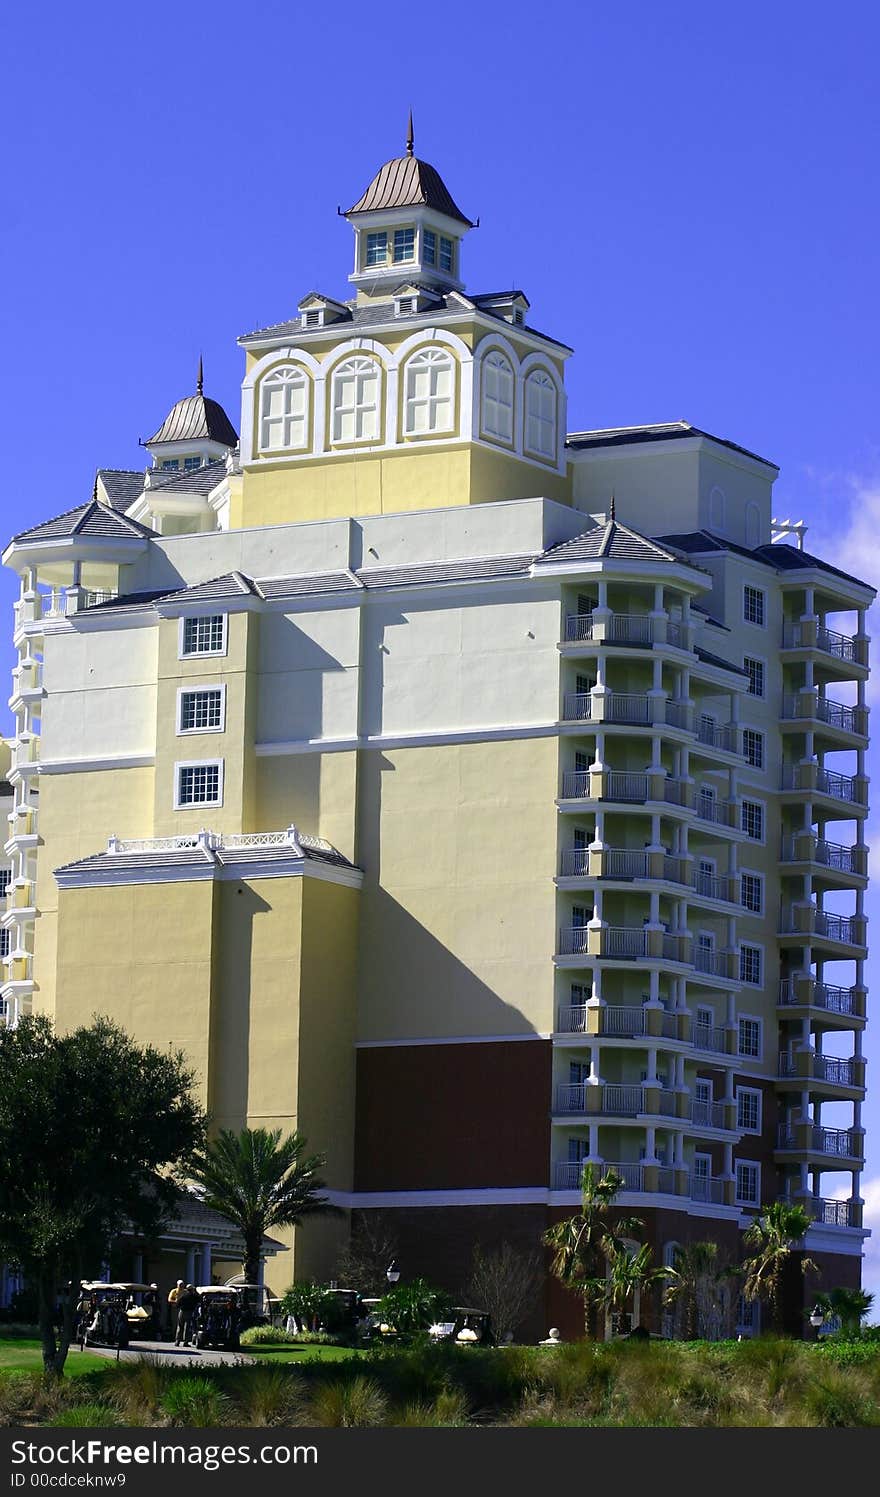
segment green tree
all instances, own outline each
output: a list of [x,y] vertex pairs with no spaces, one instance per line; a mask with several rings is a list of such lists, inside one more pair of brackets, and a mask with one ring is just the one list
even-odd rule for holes
[[282,1317],[293,1316],[298,1323],[301,1330],[316,1331],[322,1329],[335,1331],[345,1319],[345,1310],[339,1296],[326,1286],[319,1285],[312,1281],[300,1281],[290,1286],[281,1299],[279,1308]]
[[487,1312],[490,1316],[493,1333],[499,1344],[510,1338],[536,1304],[540,1290],[542,1274],[542,1261],[537,1249],[525,1253],[505,1240],[495,1252],[486,1252],[478,1245],[474,1248],[472,1271],[466,1290],[470,1304]]
[[402,1335],[408,1335],[428,1329],[432,1324],[447,1317],[452,1305],[451,1298],[446,1292],[433,1287],[420,1277],[404,1284],[398,1284],[380,1299],[375,1312],[381,1320]]
[[634,1248],[624,1243],[620,1247],[611,1246],[607,1259],[608,1268],[606,1277],[604,1298],[607,1305],[613,1312],[624,1313],[630,1302],[634,1302],[636,1292],[650,1288],[666,1279],[669,1271],[665,1268],[653,1266],[651,1249],[646,1243]]
[[827,1293],[816,1294],[815,1302],[824,1312],[827,1318],[836,1317],[840,1320],[841,1330],[848,1335],[854,1335],[859,1332],[862,1320],[869,1312],[874,1302],[874,1295],[859,1288],[836,1287]]
[[[792,1254],[811,1224],[811,1218],[801,1205],[777,1202],[766,1207],[744,1233],[744,1243],[756,1251],[743,1261],[744,1293],[748,1299],[766,1299],[770,1312],[772,1329],[779,1336],[783,1331],[782,1282],[793,1261]],[[802,1274],[817,1270],[813,1259],[803,1256],[800,1265]]]
[[[110,1242],[124,1228],[150,1239],[167,1220],[180,1196],[173,1172],[203,1138],[204,1119],[192,1092],[193,1076],[182,1055],[139,1046],[111,1021],[102,1017],[65,1035],[56,1035],[47,1018],[27,1017],[14,1029],[0,1028],[0,1256],[20,1266],[36,1287],[44,1369],[53,1375],[62,1374],[72,1334],[80,1280],[107,1258]],[[55,1324],[56,1302],[61,1294],[61,1328]]]
[[624,1239],[641,1236],[643,1221],[636,1217],[612,1217],[612,1211],[623,1182],[613,1170],[606,1170],[600,1175],[592,1164],[584,1164],[581,1180],[581,1208],[578,1213],[551,1226],[543,1235],[542,1242],[552,1250],[551,1270],[561,1283],[581,1296],[584,1308],[585,1336],[595,1340],[598,1307],[604,1300],[606,1264],[613,1254],[624,1250]]
[[665,1305],[676,1309],[676,1327],[686,1341],[701,1337],[716,1339],[732,1330],[740,1276],[738,1270],[720,1259],[718,1244],[710,1239],[676,1247],[671,1267],[667,1271],[668,1283],[663,1297]]
[[190,1162],[189,1176],[202,1191],[204,1202],[238,1227],[244,1242],[243,1272],[246,1283],[258,1283],[263,1238],[273,1227],[294,1226],[307,1217],[336,1211],[322,1195],[326,1185],[318,1173],[326,1163],[325,1155],[305,1155],[307,1140],[296,1130],[282,1140],[282,1129],[244,1129],[237,1133],[223,1128]]

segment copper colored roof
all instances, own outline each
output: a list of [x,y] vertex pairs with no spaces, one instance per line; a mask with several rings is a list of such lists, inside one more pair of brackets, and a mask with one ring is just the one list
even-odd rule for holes
[[221,405],[198,392],[182,399],[176,403],[157,432],[149,439],[149,443],[174,442],[188,442],[208,439],[229,447],[236,447],[239,438]]
[[426,206],[472,228],[472,223],[456,205],[438,172],[433,166],[410,155],[390,161],[383,165],[360,199],[348,211],[348,215],[415,206]]

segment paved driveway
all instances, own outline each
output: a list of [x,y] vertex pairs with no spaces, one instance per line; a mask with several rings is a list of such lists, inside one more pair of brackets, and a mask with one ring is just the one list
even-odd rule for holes
[[[138,1340],[130,1343],[128,1348],[119,1352],[117,1357],[121,1361],[136,1361],[142,1358],[148,1358],[168,1366],[188,1366],[249,1364],[254,1360],[245,1353],[179,1346],[163,1341]],[[88,1344],[87,1351],[116,1361],[118,1351],[114,1348]],[[79,1346],[73,1345],[70,1352],[72,1358],[76,1357]]]

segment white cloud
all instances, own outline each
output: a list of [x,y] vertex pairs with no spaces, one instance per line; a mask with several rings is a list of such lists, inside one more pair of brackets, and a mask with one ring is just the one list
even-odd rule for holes
[[[867,1180],[861,1179],[860,1192],[864,1201],[863,1224],[873,1234],[865,1240],[862,1273],[862,1287],[875,1295],[875,1302],[867,1320],[873,1324],[880,1323],[880,1175]],[[849,1198],[849,1188],[835,1192],[835,1199]]]

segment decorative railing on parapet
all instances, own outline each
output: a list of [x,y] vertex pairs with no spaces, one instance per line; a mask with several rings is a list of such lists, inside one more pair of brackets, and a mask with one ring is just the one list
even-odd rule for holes
[[179,834],[167,837],[140,839],[121,839],[113,836],[109,839],[107,851],[114,854],[127,854],[186,851],[202,848],[207,851],[273,847],[308,848],[332,852],[332,845],[325,840],[302,833],[293,825],[281,831],[246,833],[219,833],[204,829],[194,833]]

